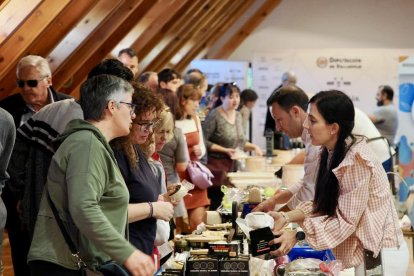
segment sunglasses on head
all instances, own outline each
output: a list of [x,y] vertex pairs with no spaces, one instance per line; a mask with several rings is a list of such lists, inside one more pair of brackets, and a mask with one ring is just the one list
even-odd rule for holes
[[32,88],[37,87],[39,82],[40,81],[46,78],[47,77],[44,77],[38,80],[25,80],[27,81],[17,79],[16,82],[17,86],[20,88],[24,88],[26,82],[27,86],[28,86]]
[[226,83],[222,84],[222,86],[220,88],[220,95],[222,95],[226,93],[227,86],[228,87],[238,86],[237,85],[237,83],[235,82],[229,82],[231,83]]

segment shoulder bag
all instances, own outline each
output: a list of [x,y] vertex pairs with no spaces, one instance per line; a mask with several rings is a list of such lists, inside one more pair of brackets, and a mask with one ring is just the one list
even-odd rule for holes
[[201,162],[197,161],[190,161],[187,167],[187,172],[190,179],[190,182],[196,186],[200,189],[206,189],[214,184],[210,180],[214,177],[211,171],[204,165]]
[[113,261],[110,261],[100,265],[96,271],[88,267],[85,262],[81,259],[80,254],[75,244],[66,230],[64,225],[62,221],[59,216],[58,211],[55,206],[51,198],[48,190],[46,188],[48,202],[50,206],[63,236],[66,242],[69,247],[72,254],[76,259],[77,265],[83,276],[129,276],[130,274],[120,265]]

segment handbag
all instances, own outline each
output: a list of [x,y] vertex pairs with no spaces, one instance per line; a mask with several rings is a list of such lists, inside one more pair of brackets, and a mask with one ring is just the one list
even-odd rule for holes
[[59,227],[64,238],[66,242],[69,247],[73,257],[75,257],[79,270],[83,276],[130,276],[129,272],[127,272],[125,268],[113,261],[106,262],[100,265],[96,271],[88,267],[85,262],[81,259],[80,254],[75,244],[66,230],[64,225],[58,214],[58,211],[55,206],[51,198],[48,190],[46,188],[48,202]]
[[235,169],[235,161],[229,158],[219,158],[221,159],[210,157],[209,155],[208,159],[207,166],[214,176],[213,181],[212,179],[213,184],[215,187],[219,187],[223,185],[227,186],[231,186],[230,182],[228,180],[227,176],[227,172],[233,172],[237,169]]
[[214,177],[211,171],[204,165],[201,162],[197,161],[190,161],[187,167],[187,172],[190,179],[190,182],[197,186],[200,189],[206,189],[214,184],[210,180]]

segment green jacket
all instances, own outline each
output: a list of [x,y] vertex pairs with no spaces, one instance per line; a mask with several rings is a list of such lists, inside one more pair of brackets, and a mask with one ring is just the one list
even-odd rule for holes
[[[69,123],[64,133],[56,139],[61,144],[52,159],[48,174],[46,186],[66,228],[79,250],[82,258],[88,266],[93,267],[112,259],[122,265],[135,249],[125,238],[129,195],[126,185],[120,172],[111,148],[99,130],[89,123],[83,120],[76,119]],[[76,260],[72,255],[57,224],[44,191],[38,213],[33,239],[27,261],[40,260],[50,262],[71,269],[77,269]]]

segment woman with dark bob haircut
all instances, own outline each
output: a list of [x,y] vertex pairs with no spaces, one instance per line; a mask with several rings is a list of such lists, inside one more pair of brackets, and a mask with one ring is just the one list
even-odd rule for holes
[[[367,145],[365,137],[352,135],[355,112],[351,99],[343,92],[332,90],[320,92],[311,98],[308,110],[308,116],[304,123],[304,127],[309,133],[313,145],[320,146],[319,166],[316,183],[314,200],[300,203],[295,210],[288,212],[271,213],[275,220],[275,230],[280,230],[290,222],[297,222],[303,229],[306,235],[306,240],[315,250],[332,249],[336,258],[342,262],[345,268],[354,267],[356,276],[364,275],[365,267],[364,256],[382,257],[383,275],[406,275],[408,264],[408,250],[399,226],[398,217],[390,191],[390,185],[385,172],[381,164]],[[282,247],[281,252],[285,253]]]

